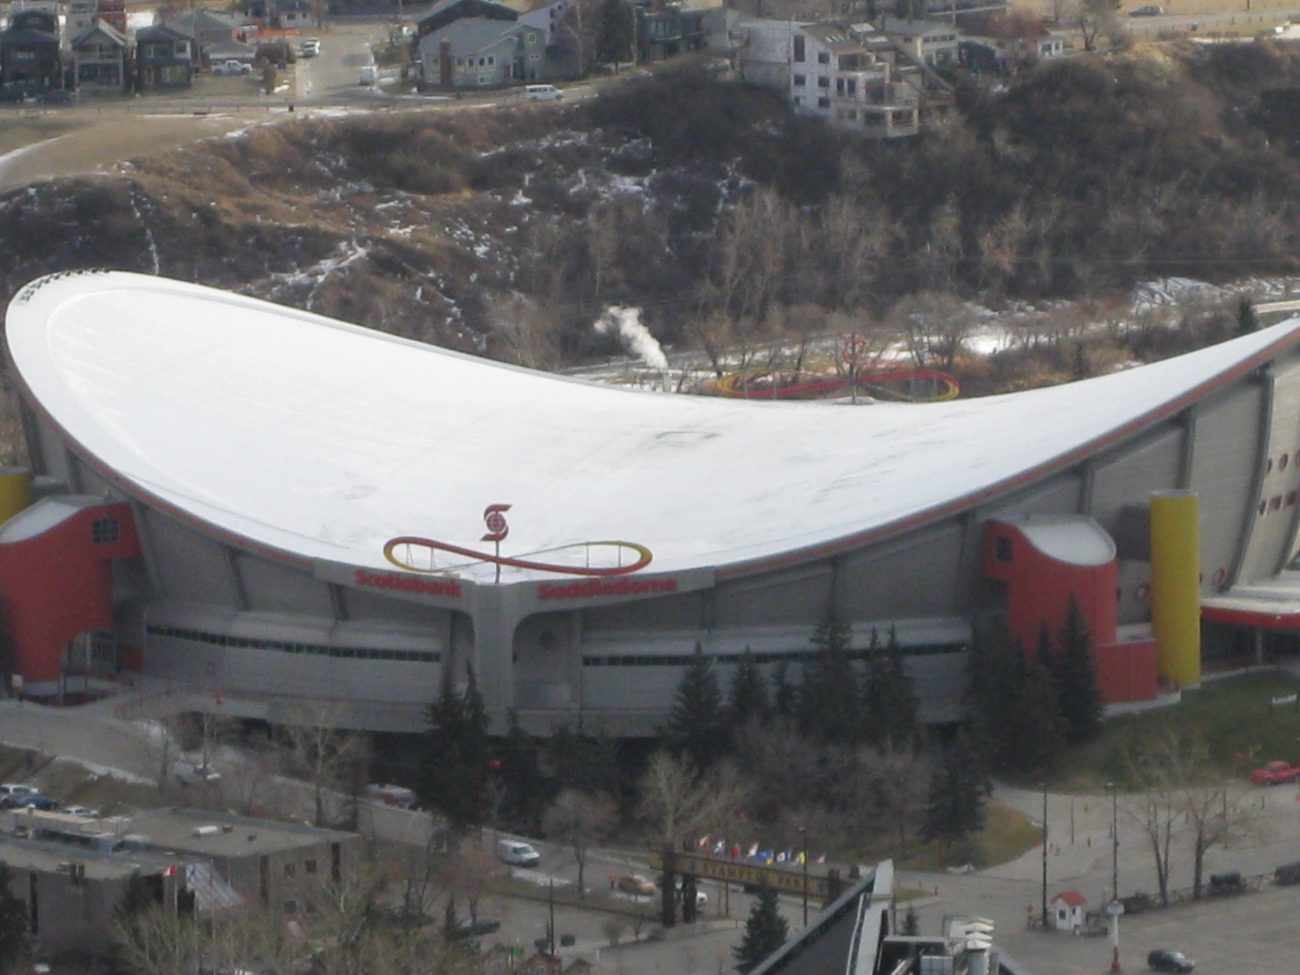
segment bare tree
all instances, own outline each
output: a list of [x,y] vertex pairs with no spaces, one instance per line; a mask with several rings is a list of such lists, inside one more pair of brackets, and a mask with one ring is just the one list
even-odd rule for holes
[[646,825],[651,845],[659,849],[663,858],[662,923],[669,927],[676,923],[676,901],[674,860],[675,852],[703,832],[720,831],[743,802],[744,791],[733,768],[723,761],[704,774],[698,773],[685,761],[660,750],[652,756],[641,781],[639,813]]
[[543,832],[549,839],[569,845],[578,869],[578,885],[580,897],[585,898],[585,867],[590,848],[608,836],[616,821],[617,805],[613,798],[603,793],[590,793],[575,789],[566,789],[559,794],[543,815]]
[[[1182,816],[1181,804],[1175,800],[1174,791],[1183,774],[1182,748],[1177,736],[1167,735],[1152,739],[1144,739],[1127,755],[1127,762],[1140,791],[1124,799],[1123,807],[1126,817],[1141,828],[1152,852],[1161,904],[1168,905],[1172,842]],[[1112,896],[1119,897],[1117,890]]]
[[359,775],[368,751],[365,736],[338,730],[338,708],[328,703],[300,706],[292,711],[283,727],[290,766],[297,773],[305,776],[312,791],[313,823],[317,826],[327,825],[339,811],[329,805],[343,793],[356,801],[360,787]]
[[966,341],[980,321],[972,306],[953,295],[924,292],[899,301],[891,313],[891,319],[905,339],[910,354],[916,366],[951,370]]
[[908,849],[908,824],[921,822],[927,800],[933,769],[933,760],[929,754],[918,754],[911,746],[890,742],[879,748],[869,746],[864,749],[861,763],[864,773],[861,777],[870,782],[875,793],[877,805],[896,830],[900,852],[905,854]]

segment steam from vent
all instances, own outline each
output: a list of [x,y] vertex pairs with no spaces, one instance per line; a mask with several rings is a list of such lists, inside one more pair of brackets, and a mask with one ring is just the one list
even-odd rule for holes
[[638,356],[651,368],[663,370],[668,369],[668,362],[660,345],[640,319],[639,308],[610,305],[594,324],[596,334],[616,333],[626,351]]

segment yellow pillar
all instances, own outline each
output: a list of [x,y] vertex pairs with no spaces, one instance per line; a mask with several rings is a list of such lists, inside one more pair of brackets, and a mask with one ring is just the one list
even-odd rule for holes
[[30,481],[28,473],[25,469],[13,467],[0,467],[0,525],[30,505]]
[[1151,526],[1151,584],[1152,626],[1158,649],[1158,668],[1160,676],[1173,679],[1183,686],[1198,686],[1201,680],[1199,530],[1199,512],[1198,497],[1194,492],[1182,490],[1153,492],[1150,502]]

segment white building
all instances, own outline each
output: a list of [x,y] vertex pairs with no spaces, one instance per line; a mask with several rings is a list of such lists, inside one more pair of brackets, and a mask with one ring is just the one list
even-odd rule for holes
[[919,132],[919,87],[905,80],[897,64],[897,53],[887,37],[836,23],[822,23],[799,27],[791,38],[790,101],[797,113],[820,117],[833,124],[879,138],[914,136]]

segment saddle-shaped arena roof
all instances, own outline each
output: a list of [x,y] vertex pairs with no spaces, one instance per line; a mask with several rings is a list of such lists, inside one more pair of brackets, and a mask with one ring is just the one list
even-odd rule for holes
[[[385,567],[382,545],[394,535],[419,535],[481,550],[485,505],[512,504],[502,555],[543,552],[590,539],[623,539],[647,545],[654,554],[649,572],[705,567],[743,572],[845,548],[919,524],[1034,480],[1133,433],[1270,358],[1297,340],[1300,319],[1177,358],[1077,383],[1000,396],[921,405],[878,403],[866,406],[741,401],[625,390],[502,365],[218,290],[143,275],[111,272],[52,276],[21,291],[7,312],[10,365],[32,400],[79,454],[130,493],[172,513],[293,558]],[[528,577],[516,569],[503,582]]]

